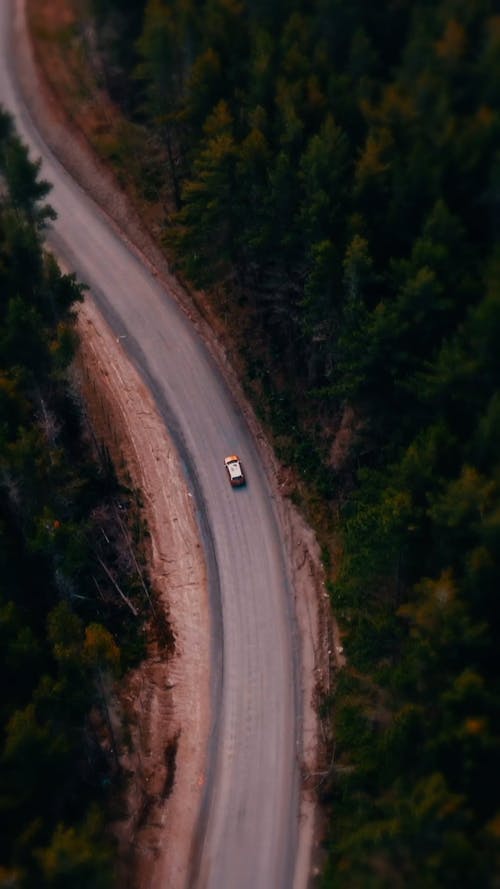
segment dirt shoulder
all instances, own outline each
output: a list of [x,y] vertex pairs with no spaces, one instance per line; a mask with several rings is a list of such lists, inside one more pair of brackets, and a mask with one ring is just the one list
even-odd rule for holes
[[[151,575],[172,623],[176,639],[176,654],[170,664],[153,652],[123,690],[122,705],[131,718],[134,753],[123,752],[123,763],[131,774],[126,816],[118,828],[123,866],[121,886],[185,888],[186,869],[203,781],[204,758],[209,719],[209,613],[203,561],[191,502],[177,456],[147,390],[92,303],[87,299],[80,315],[87,394],[93,389],[94,399],[117,432],[115,459],[125,464],[135,486],[142,488],[151,541]],[[74,117],[63,109],[53,90],[57,84],[57,62],[51,57],[52,87],[44,73],[44,56],[39,42],[35,61],[24,18],[25,0],[16,0],[17,55],[24,97],[42,135],[59,160],[108,215],[110,222],[152,269],[188,313],[229,382],[259,446],[268,474],[291,565],[301,659],[303,714],[302,772],[304,780],[295,889],[305,889],[311,873],[311,850],[319,845],[315,787],[327,763],[327,744],[316,714],[318,695],[329,691],[339,646],[324,587],[319,549],[314,534],[289,500],[286,475],[276,461],[251,408],[246,401],[229,359],[231,348],[218,321],[200,293],[194,299],[171,274],[167,260],[155,242],[155,220],[146,224],[134,205],[134,195],[125,196],[113,174],[95,157],[89,140]],[[38,13],[43,6],[51,17],[65,15],[66,3],[37,0]],[[173,783],[171,750],[177,745]]]
[[[124,355],[121,347],[90,299],[79,310],[80,351],[75,371],[95,436],[106,444],[119,476],[128,478],[140,491],[150,539],[149,566],[150,581],[155,593],[155,608],[163,609],[175,636],[175,653],[169,657],[153,643],[145,661],[129,674],[119,690],[116,708],[117,736],[122,738],[118,760],[128,778],[123,799],[124,810],[113,828],[119,843],[119,887],[147,888],[155,886],[184,887],[190,852],[189,840],[196,825],[203,784],[206,741],[210,727],[209,645],[209,610],[205,572],[192,501],[175,450],[149,392]],[[130,736],[124,744],[123,724]]]

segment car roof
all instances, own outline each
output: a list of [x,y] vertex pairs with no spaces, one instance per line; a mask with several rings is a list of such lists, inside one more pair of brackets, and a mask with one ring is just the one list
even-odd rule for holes
[[227,465],[234,462],[239,462],[239,457],[236,455],[231,455],[226,457],[224,462]]

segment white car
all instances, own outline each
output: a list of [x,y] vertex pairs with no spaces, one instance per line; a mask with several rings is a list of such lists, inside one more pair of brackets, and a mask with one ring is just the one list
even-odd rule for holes
[[245,485],[245,477],[239,457],[236,455],[231,455],[226,457],[224,461],[231,485],[234,487]]

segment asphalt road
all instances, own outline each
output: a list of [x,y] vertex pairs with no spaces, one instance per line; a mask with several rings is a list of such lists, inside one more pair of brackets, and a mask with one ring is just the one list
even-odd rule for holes
[[[60,258],[90,287],[98,305],[151,390],[180,451],[188,482],[196,501],[209,572],[212,620],[214,724],[208,757],[206,791],[189,889],[292,889],[298,833],[299,785],[296,742],[298,736],[299,702],[289,587],[282,540],[259,454],[226,385],[203,344],[179,307],[112,229],[104,215],[57,162],[36,132],[16,86],[10,52],[15,45],[10,33],[12,18],[11,0],[0,0],[0,102],[15,115],[18,131],[35,156],[43,158],[42,175],[54,184],[49,200],[59,216],[49,239]],[[228,453],[240,454],[248,480],[246,489],[230,489],[222,460]]]

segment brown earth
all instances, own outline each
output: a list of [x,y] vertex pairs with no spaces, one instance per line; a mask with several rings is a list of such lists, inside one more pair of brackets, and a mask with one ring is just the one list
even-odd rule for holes
[[[205,753],[209,724],[209,648],[210,618],[203,557],[191,499],[175,450],[147,389],[89,297],[78,314],[82,343],[79,374],[89,413],[119,467],[129,474],[133,485],[142,490],[151,543],[149,572],[158,596],[168,614],[176,640],[174,655],[169,659],[153,647],[144,663],[129,675],[118,693],[115,705],[117,725],[125,715],[130,726],[132,744],[120,746],[120,761],[129,774],[123,817],[116,823],[120,864],[118,886],[133,889],[184,888],[204,774]],[[23,16],[25,0],[18,0],[18,64],[25,99],[43,137],[63,164],[106,212],[112,224],[173,293],[193,321],[225,375],[258,442],[280,516],[294,582],[294,593],[302,654],[303,728],[303,797],[295,889],[304,889],[311,872],[311,848],[320,849],[315,791],[329,765],[328,727],[320,725],[316,711],[318,696],[330,690],[335,669],[343,664],[340,640],[331,617],[316,537],[286,495],[290,490],[288,474],[278,464],[242,391],[229,358],[235,355],[221,323],[202,294],[190,294],[171,274],[168,264],[153,236],[157,233],[154,217],[137,212],[137,192],[124,193],[110,169],[98,160],[92,148],[94,120],[113,119],[119,114],[102,92],[88,99],[90,111],[75,113],[77,90],[64,54],[65,41],[52,38],[70,24],[73,6],[70,0],[27,0],[27,8],[36,20],[34,58]]]
[[150,538],[149,575],[155,594],[155,608],[163,608],[175,637],[175,653],[169,657],[157,644],[150,644],[147,659],[127,676],[117,692],[114,709],[116,737],[121,738],[118,754],[121,767],[128,776],[121,816],[113,828],[119,844],[118,887],[184,886],[189,859],[189,840],[195,826],[203,783],[205,742],[209,729],[209,614],[205,573],[191,495],[188,491],[175,450],[147,388],[123,354],[122,348],[89,299],[79,310],[80,351],[75,372],[96,436],[106,444],[120,477],[128,476],[141,493]]

